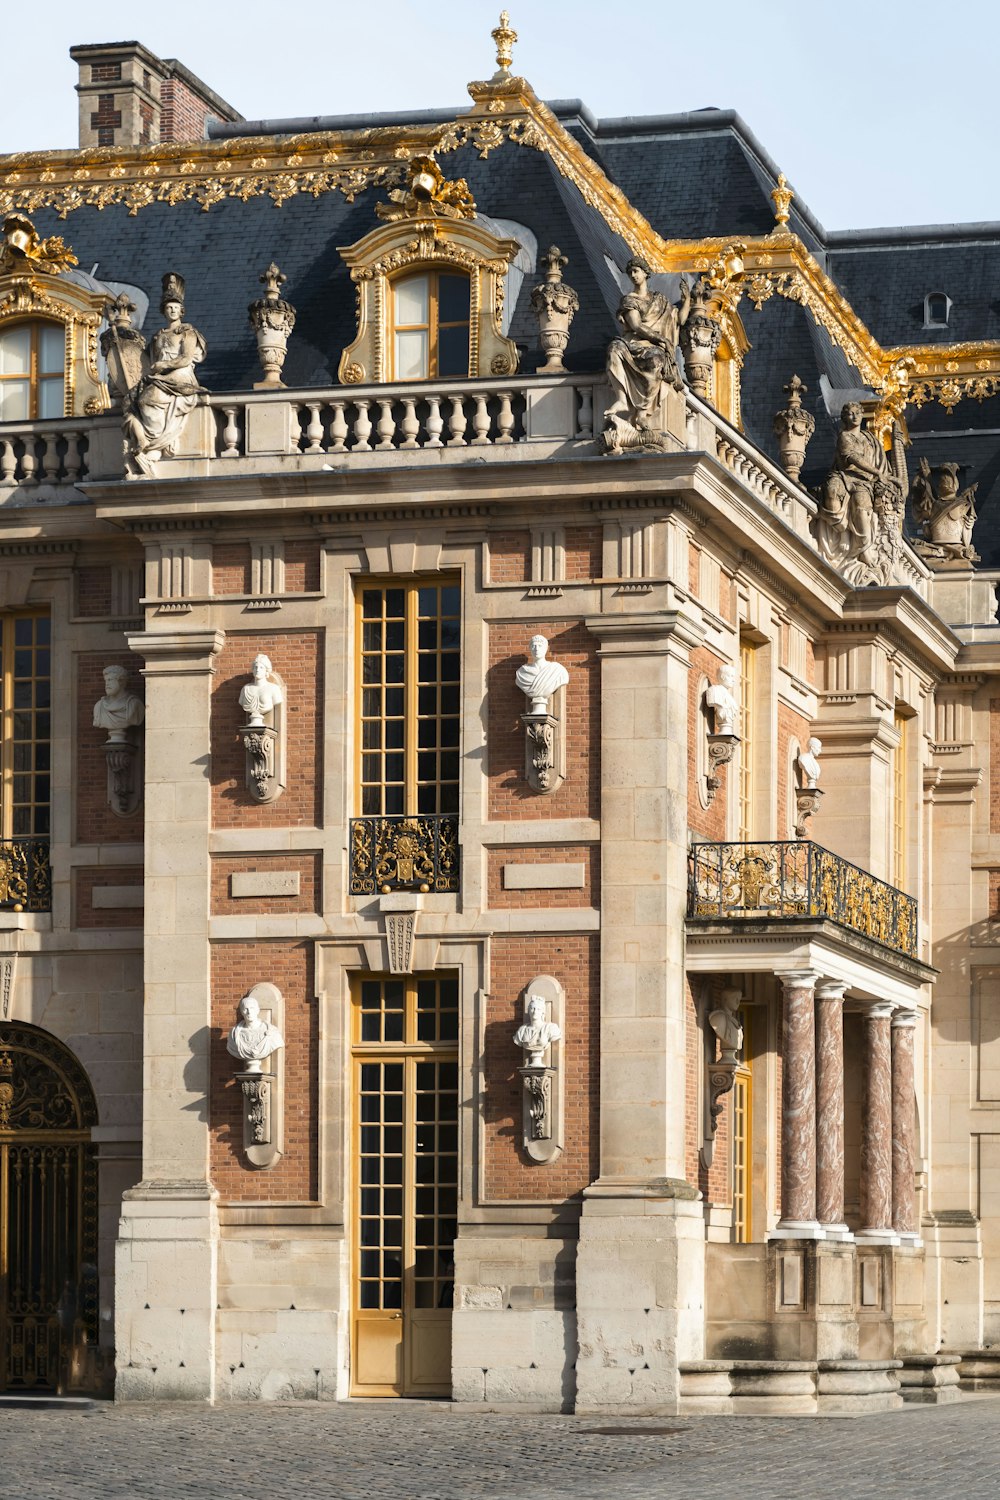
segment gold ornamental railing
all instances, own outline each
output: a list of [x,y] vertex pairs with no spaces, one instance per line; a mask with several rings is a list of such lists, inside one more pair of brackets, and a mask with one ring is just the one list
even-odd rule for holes
[[33,912],[52,910],[52,885],[48,840],[33,838],[0,839],[0,910],[26,911]]
[[917,900],[850,862],[809,841],[755,843],[705,843],[694,845],[689,857],[688,919],[770,921],[810,918],[826,919],[913,958],[917,956]]
[[350,892],[356,895],[410,891],[446,893],[459,890],[459,851],[457,815],[406,815],[352,819],[350,826]]

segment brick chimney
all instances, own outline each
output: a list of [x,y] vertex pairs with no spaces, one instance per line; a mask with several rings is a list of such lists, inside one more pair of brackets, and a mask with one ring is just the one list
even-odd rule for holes
[[138,146],[205,139],[210,121],[239,122],[243,117],[176,59],[160,59],[135,40],[73,47],[69,53],[79,68],[79,146]]

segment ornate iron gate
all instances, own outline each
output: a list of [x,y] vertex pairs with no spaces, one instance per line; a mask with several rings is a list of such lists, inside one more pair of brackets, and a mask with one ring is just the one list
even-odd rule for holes
[[95,1380],[98,1306],[97,1245],[97,1160],[89,1137],[97,1115],[92,1090],[80,1064],[55,1037],[24,1023],[0,1024],[0,1390],[45,1392],[87,1388]]

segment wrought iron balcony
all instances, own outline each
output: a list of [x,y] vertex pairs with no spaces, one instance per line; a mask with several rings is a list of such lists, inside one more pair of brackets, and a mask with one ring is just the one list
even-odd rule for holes
[[52,910],[52,885],[48,840],[35,838],[0,839],[0,910],[39,912]]
[[353,819],[350,826],[350,848],[351,852],[350,893],[357,895],[411,891],[445,893],[459,891],[459,851],[457,814],[443,815],[404,815]]
[[721,921],[769,922],[797,919],[825,919],[910,957],[917,957],[917,900],[811,841],[695,844],[689,857],[688,918]]

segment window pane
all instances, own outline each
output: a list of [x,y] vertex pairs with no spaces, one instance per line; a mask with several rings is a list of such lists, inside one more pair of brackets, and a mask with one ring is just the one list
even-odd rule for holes
[[396,314],[395,321],[397,326],[424,325],[428,324],[428,278],[426,274],[408,277],[395,283]]
[[65,337],[63,327],[53,324],[41,324],[40,329],[39,352],[39,371],[43,374],[62,374],[64,367]]
[[396,379],[425,379],[428,374],[428,335],[424,329],[396,333]]
[[449,328],[440,328],[438,338],[438,373],[441,377],[454,376],[468,377],[469,369],[469,330],[467,324]]
[[64,383],[61,377],[50,377],[40,381],[38,388],[38,414],[40,418],[54,418],[61,417],[64,413]]
[[0,335],[0,375],[27,375],[30,371],[31,331],[29,325],[21,325]]
[[468,277],[463,275],[440,275],[438,286],[438,316],[439,324],[454,322],[468,322],[470,314],[470,282]]
[[29,383],[25,381],[0,381],[0,421],[9,422],[26,420],[29,415]]

